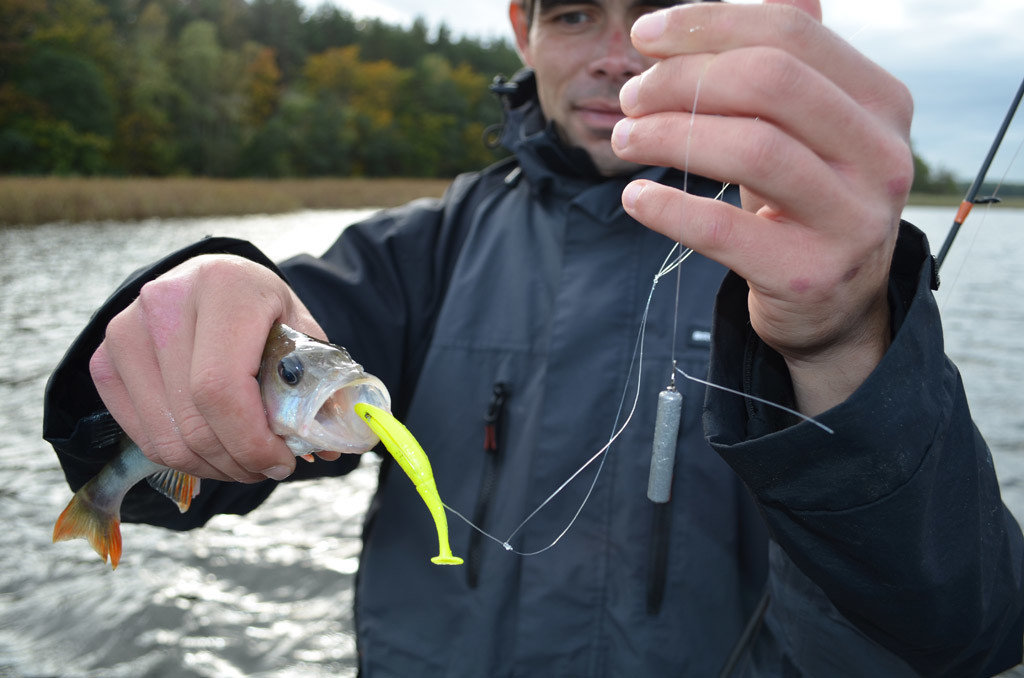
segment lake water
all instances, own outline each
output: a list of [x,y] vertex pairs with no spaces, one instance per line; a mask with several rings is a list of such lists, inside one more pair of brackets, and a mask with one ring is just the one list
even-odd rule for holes
[[[230,235],[250,239],[276,260],[301,251],[319,252],[329,245],[343,226],[366,215],[369,211],[328,211],[239,218],[51,225],[0,230],[0,329],[0,507],[0,678],[91,677],[310,677],[355,675],[355,645],[351,618],[352,586],[358,558],[361,517],[375,482],[373,458],[347,478],[284,485],[260,509],[246,517],[219,516],[203,529],[181,534],[133,524],[124,528],[125,555],[116,573],[101,563],[84,541],[50,544],[53,521],[70,497],[53,452],[40,438],[43,388],[49,374],[94,309],[130,271],[205,235]],[[1024,296],[1024,210],[997,208],[974,212],[946,261],[939,298],[946,328],[947,351],[963,372],[974,417],[991,445],[1006,502],[1018,517],[1024,515]],[[927,231],[937,251],[956,209],[952,208],[909,208],[905,216]]]

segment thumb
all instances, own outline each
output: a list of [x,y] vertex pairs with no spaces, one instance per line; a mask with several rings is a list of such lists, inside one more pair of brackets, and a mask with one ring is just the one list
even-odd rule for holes
[[822,13],[820,0],[763,0],[765,5],[772,4],[780,4],[795,7],[809,14],[819,22],[822,22]]

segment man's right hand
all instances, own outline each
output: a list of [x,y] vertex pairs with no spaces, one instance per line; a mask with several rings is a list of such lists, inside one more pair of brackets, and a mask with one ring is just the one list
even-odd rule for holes
[[[278,320],[310,335],[326,339],[324,333],[289,286],[270,269],[242,258],[228,255],[204,255],[189,260],[143,286],[139,296],[107,325],[105,338],[90,360],[90,371],[101,399],[124,430],[151,461],[201,477],[252,483],[270,477],[280,481],[294,470],[295,458],[282,439],[270,431],[256,379],[264,347],[271,325]],[[323,453],[324,458],[335,459],[338,453]]]

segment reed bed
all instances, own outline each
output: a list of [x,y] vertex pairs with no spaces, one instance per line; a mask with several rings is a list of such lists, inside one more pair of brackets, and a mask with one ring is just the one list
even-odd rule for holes
[[0,177],[0,225],[36,224],[53,222],[130,221],[152,218],[161,218],[280,213],[308,209],[331,209],[385,207],[403,204],[418,197],[439,197],[451,182],[447,179],[374,179],[352,178],[266,180],[262,179],[225,180],[202,178],[74,178],[52,177]]
[[[377,179],[355,178],[287,179],[131,178],[5,177],[0,177],[0,226],[25,225],[54,222],[121,221],[162,218],[281,213],[306,209],[337,209],[396,206],[420,197],[439,197],[451,182],[447,179]],[[912,194],[909,204],[947,206],[953,214],[963,196]],[[1002,204],[1013,207],[1024,207],[1024,197],[1007,197]]]

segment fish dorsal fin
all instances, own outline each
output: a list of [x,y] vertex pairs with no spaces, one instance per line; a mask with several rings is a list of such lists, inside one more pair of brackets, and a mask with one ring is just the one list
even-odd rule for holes
[[178,507],[179,511],[183,513],[187,511],[193,498],[200,492],[200,478],[172,469],[168,469],[150,476],[146,480],[156,490],[173,501]]

